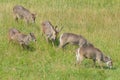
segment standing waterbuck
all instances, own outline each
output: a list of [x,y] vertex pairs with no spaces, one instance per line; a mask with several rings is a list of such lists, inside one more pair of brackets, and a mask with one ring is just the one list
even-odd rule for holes
[[16,29],[15,28],[11,28],[10,30],[9,28],[8,38],[9,36],[9,41],[15,41],[19,43],[23,48],[28,47],[28,46],[30,42],[30,41],[34,41],[35,43],[36,39],[33,33],[29,33],[28,35],[22,33]]
[[67,44],[69,43],[77,45],[81,47],[82,46],[86,44],[87,44],[87,40],[83,37],[80,35],[75,34],[71,33],[64,33],[60,36],[59,43],[60,41],[59,46],[61,48],[62,48]]
[[46,21],[42,22],[42,28],[41,26],[42,30],[42,36],[44,34],[48,43],[49,40],[52,41],[53,47],[54,45],[54,43],[57,37],[58,33],[62,30],[63,27],[61,27],[61,29],[58,29],[56,25],[55,28],[51,23],[50,21]]
[[18,21],[19,17],[20,19],[24,19],[26,23],[30,23],[30,22],[34,23],[35,21],[36,15],[32,13],[27,9],[22,6],[18,5],[17,5],[13,7],[13,11],[15,20]]
[[76,52],[76,60],[77,58],[76,64],[80,64],[84,59],[85,58],[92,59],[94,63],[94,67],[96,63],[96,60],[102,69],[103,68],[102,63],[102,62],[106,63],[109,68],[112,68],[113,64],[112,65],[112,61],[110,57],[106,56],[97,48],[96,48],[91,44],[84,47],[83,45],[82,47],[77,49]]

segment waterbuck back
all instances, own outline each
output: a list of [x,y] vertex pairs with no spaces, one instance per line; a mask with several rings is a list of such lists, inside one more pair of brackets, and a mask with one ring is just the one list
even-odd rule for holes
[[61,47],[61,48],[65,46],[65,45],[69,43],[74,44],[80,46],[87,44],[87,40],[83,37],[80,35],[79,35],[72,33],[63,33],[60,37],[59,41],[60,41],[59,47]]

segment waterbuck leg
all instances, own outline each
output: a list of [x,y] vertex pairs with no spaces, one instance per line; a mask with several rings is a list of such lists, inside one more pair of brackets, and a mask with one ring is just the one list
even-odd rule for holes
[[80,56],[80,60],[79,64],[81,64],[82,60],[83,62],[84,57]]
[[24,43],[23,45],[22,43],[21,45],[24,50],[25,46]]
[[59,48],[63,48],[64,47],[60,44],[59,43]]
[[10,44],[12,40],[10,39],[8,39],[8,43]]
[[76,53],[76,60],[75,67],[78,63],[79,65],[80,59],[80,55],[78,51]]
[[43,32],[41,32],[41,36],[43,36]]
[[61,43],[59,44],[59,48],[63,48],[69,43],[63,43],[65,44]]
[[75,66],[79,64],[80,61],[76,61],[75,64]]
[[27,45],[24,46],[28,49],[31,48]]
[[15,16],[15,21],[18,22],[18,18],[19,17]]
[[47,44],[49,41],[48,37],[47,36],[46,38]]
[[27,18],[24,18],[24,20],[28,25],[29,21]]
[[94,62],[93,66],[95,69],[96,65],[96,61],[97,60],[93,59],[93,64]]
[[16,22],[18,22],[18,16],[15,14],[13,15]]
[[77,58],[76,64],[79,64],[80,65],[84,58],[80,53],[80,49],[79,48],[76,54],[76,60]]
[[52,42],[53,47],[55,47],[55,45],[53,41]]
[[98,63],[99,64],[101,69],[103,69],[103,66],[101,60],[99,58]]
[[80,57],[79,60],[76,61],[75,66],[78,64],[79,65],[80,65],[84,58],[82,57]]

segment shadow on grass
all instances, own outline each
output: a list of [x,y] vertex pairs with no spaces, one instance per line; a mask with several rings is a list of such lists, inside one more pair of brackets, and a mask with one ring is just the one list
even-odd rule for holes
[[56,39],[54,43],[57,48],[59,45],[59,39]]
[[[48,45],[52,46],[53,48],[53,46],[57,48],[59,45],[59,40],[57,38],[54,42],[53,40],[54,45],[53,45],[51,40],[48,40]],[[46,42],[47,42],[47,41],[46,40]]]
[[20,50],[25,51],[29,51],[33,52],[36,51],[36,48],[30,45],[29,46],[25,46],[23,47],[16,43],[12,42],[11,42],[7,44],[9,44],[8,48],[9,47],[14,46],[15,47],[19,47]]
[[102,66],[104,67],[102,69],[99,65],[93,66],[94,65],[89,66],[91,65],[82,64],[78,64],[77,67],[75,64],[75,67],[80,68],[84,68],[88,69],[91,68],[95,69],[108,70],[116,70],[118,68],[114,67],[110,68],[106,66]]
[[104,66],[103,69],[112,70],[116,70],[118,68],[114,67],[110,68],[106,66]]
[[103,68],[99,67],[101,66],[97,66],[92,68],[99,69],[110,70],[116,70],[117,68],[116,67],[110,68],[106,66],[103,66]]
[[26,51],[31,51],[32,52],[36,51],[36,48],[32,46],[28,46],[25,48],[22,49]]

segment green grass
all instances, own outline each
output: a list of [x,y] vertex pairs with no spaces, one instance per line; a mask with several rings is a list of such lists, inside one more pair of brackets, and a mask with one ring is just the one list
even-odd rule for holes
[[[119,74],[120,72],[120,31],[119,33],[120,27],[120,0],[0,0],[0,80],[120,80]],[[75,46],[69,45],[65,47],[65,50],[59,49],[58,50],[57,45],[54,49],[51,44],[46,43],[45,38],[41,36],[41,22],[46,21],[44,20],[49,20],[51,21],[53,25],[58,25],[58,27],[64,27],[61,33],[60,34],[64,32],[71,32],[83,35],[88,41],[92,43],[98,48],[104,52],[105,54],[110,56],[113,60],[114,68],[110,70],[106,69],[93,68],[92,65],[93,64],[91,60],[84,60],[80,66],[75,67],[74,65],[75,61],[76,61],[74,52],[77,47],[78,46]],[[36,36],[37,40],[37,42],[36,43],[32,43],[29,45],[35,48],[31,51],[27,50],[22,50],[20,46],[17,44],[12,43],[8,44],[8,40],[7,38],[8,30],[12,27],[19,29],[22,32],[26,34],[30,32],[34,32]],[[19,4],[24,6],[30,10],[30,11],[35,13],[37,14],[36,23],[31,25],[27,25],[24,21],[20,20],[18,24],[13,18],[12,7],[17,4]]]

